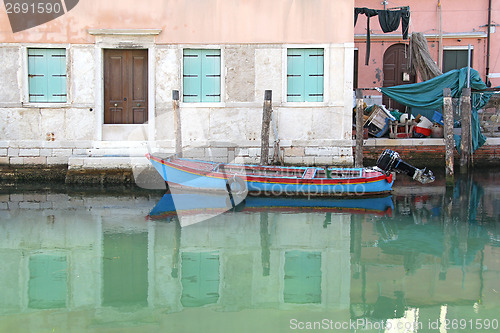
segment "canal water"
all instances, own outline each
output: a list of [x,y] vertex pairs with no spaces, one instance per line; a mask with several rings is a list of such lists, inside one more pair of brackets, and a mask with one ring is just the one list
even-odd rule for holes
[[418,185],[400,176],[391,196],[366,200],[299,199],[250,197],[233,209],[227,209],[227,198],[186,194],[165,195],[161,192],[126,188],[80,188],[49,185],[1,186],[0,198],[0,332],[294,332],[298,331],[361,332],[500,332],[500,171],[478,171],[470,177],[458,177],[454,187],[447,188],[441,178],[431,185]]

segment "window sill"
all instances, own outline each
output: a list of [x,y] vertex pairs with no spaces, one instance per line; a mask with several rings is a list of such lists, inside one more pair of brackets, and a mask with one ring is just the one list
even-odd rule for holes
[[40,103],[42,102],[33,103],[35,102],[31,102],[27,103],[22,103],[22,107],[27,108],[67,108],[71,107],[71,103],[65,102],[58,103],[52,102]]
[[296,108],[305,107],[309,108],[316,107],[325,107],[330,106],[330,104],[326,102],[283,102],[283,106],[286,107],[292,107]]
[[223,108],[227,105],[223,102],[180,102],[179,106],[181,107],[196,108]]

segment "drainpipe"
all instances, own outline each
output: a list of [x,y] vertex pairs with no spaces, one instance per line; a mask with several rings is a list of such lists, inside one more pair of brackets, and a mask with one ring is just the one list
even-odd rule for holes
[[491,31],[491,18],[492,2],[493,1],[489,0],[488,11],[487,40],[487,45],[486,66],[486,83],[489,88],[491,85],[491,83],[489,79],[490,63],[490,51]]
[[471,44],[468,44],[468,50],[467,73],[467,80],[466,87],[469,88],[470,88],[471,80],[470,76],[471,68],[471,58],[472,52],[471,54],[472,48]]

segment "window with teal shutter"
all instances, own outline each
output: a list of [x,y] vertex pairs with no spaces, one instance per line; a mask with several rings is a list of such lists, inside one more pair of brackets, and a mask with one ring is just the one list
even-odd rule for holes
[[34,254],[29,259],[29,264],[28,301],[28,307],[34,309],[43,309],[62,308],[66,307],[67,293],[68,275],[67,271],[68,267],[67,260],[65,255],[47,254]]
[[185,49],[183,56],[183,102],[220,102],[221,98],[221,51],[218,49]]
[[285,253],[285,261],[284,300],[285,303],[296,303],[300,304],[313,303],[321,303],[321,282],[322,278],[321,267],[321,252],[295,251],[289,251]]
[[42,49],[32,48],[28,50],[28,72],[29,102],[50,102],[59,103],[67,101],[66,74],[66,49]]
[[181,280],[182,288],[181,304],[185,307],[199,307],[209,304],[213,304],[217,302],[219,298],[219,256],[217,253],[205,252],[182,252],[182,269],[181,267],[182,276]]
[[324,49],[287,49],[287,102],[322,102],[324,91]]

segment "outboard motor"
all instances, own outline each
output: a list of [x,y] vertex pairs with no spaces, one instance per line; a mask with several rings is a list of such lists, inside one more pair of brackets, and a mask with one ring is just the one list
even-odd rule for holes
[[396,152],[389,149],[386,149],[379,157],[377,161],[377,167],[387,173],[394,171],[403,173],[424,184],[433,182],[435,178],[431,170],[423,169],[419,169],[401,160],[400,155]]

